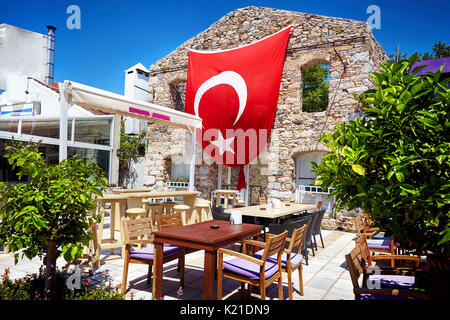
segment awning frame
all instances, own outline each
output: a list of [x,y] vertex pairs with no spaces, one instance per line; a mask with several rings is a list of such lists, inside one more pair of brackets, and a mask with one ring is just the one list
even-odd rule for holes
[[153,122],[168,126],[187,129],[192,134],[191,145],[189,191],[194,191],[195,159],[196,129],[202,127],[202,119],[197,116],[193,115],[166,107],[129,98],[121,95],[85,85],[71,81],[67,80],[59,84],[60,106],[60,124],[59,128],[60,132],[59,157],[60,162],[67,158],[67,141],[68,109],[75,103],[79,105],[106,112]]

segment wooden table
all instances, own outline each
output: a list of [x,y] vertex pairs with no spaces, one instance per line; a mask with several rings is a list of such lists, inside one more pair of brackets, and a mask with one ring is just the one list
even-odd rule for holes
[[272,208],[272,204],[267,204],[252,206],[242,207],[224,210],[225,213],[231,214],[232,211],[240,211],[244,216],[248,216],[264,218],[278,218],[292,214],[307,210],[314,210],[317,206],[314,204],[302,204],[290,203],[282,202],[280,208],[276,209]]
[[110,239],[104,239],[103,242],[107,243],[107,247],[110,248],[110,253],[113,254],[114,248],[118,247],[122,247],[122,258],[124,255],[124,248],[122,238],[120,242],[114,239],[114,231],[121,231],[120,217],[125,214],[126,206],[126,201],[127,197],[123,195],[118,194],[105,193],[103,196],[96,199],[99,204],[99,209],[101,216],[101,220],[99,224],[97,235],[100,242],[102,242],[103,234],[104,216],[106,203],[110,203],[111,207],[110,222]]
[[[201,250],[205,250],[204,265],[203,296],[204,301],[214,299],[214,284],[217,261],[217,251],[218,249],[246,239],[256,237],[261,233],[262,225],[247,224],[233,225],[226,221],[211,220],[205,222],[154,232],[154,263],[153,292],[156,299],[160,298],[162,294],[162,279],[163,275],[162,252],[163,244],[165,243]],[[209,227],[212,225],[218,225],[219,229],[213,229]]]
[[151,192],[131,192],[127,191],[119,194],[127,199],[127,208],[145,208],[145,205],[142,204],[142,200],[148,198],[164,198],[183,197],[184,204],[190,207],[186,212],[187,221],[190,221],[192,214],[194,210],[195,206],[196,197],[200,195],[201,193],[197,191],[173,191]]
[[237,193],[240,191],[236,190],[215,190],[215,191],[217,195],[215,205],[215,207],[219,207],[220,205],[221,199],[221,195],[224,195],[224,208],[227,209],[228,207],[228,203],[229,199],[228,198],[231,194],[232,198],[232,204],[233,208],[236,204],[237,200]]

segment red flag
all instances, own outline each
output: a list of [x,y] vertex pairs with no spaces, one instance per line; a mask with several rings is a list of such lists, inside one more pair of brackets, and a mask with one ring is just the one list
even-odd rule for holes
[[197,137],[205,152],[219,163],[232,167],[241,167],[238,183],[238,189],[246,188],[242,167],[255,159],[264,148],[268,140],[275,115],[286,49],[291,27],[288,27],[270,36],[251,44],[242,47],[220,51],[210,52],[191,50],[189,54],[185,109],[187,113],[198,115],[203,121],[203,127]]

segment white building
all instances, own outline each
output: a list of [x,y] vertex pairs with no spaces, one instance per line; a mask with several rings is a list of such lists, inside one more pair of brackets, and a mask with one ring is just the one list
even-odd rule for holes
[[[40,148],[49,163],[57,163],[59,150],[59,116],[60,109],[58,84],[53,81],[53,70],[55,59],[55,39],[54,34],[55,28],[49,26],[49,35],[45,35],[1,23],[0,28],[0,181],[14,181],[16,177],[8,163],[2,156],[5,147],[11,139],[27,142],[31,140],[36,142],[41,141]],[[118,180],[118,159],[116,153],[120,136],[120,116],[116,116],[75,105],[68,110],[68,156],[78,155],[82,158],[97,163],[106,173],[110,183],[117,184]]]

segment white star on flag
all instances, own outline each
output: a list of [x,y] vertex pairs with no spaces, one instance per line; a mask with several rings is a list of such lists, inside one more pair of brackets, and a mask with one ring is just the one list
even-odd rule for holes
[[220,130],[218,130],[219,134],[218,138],[216,140],[212,141],[210,141],[210,143],[216,146],[219,150],[220,155],[223,155],[224,152],[229,151],[233,153],[234,155],[234,152],[230,145],[232,145],[231,144],[235,138],[234,136],[230,138],[226,139],[225,140]]

